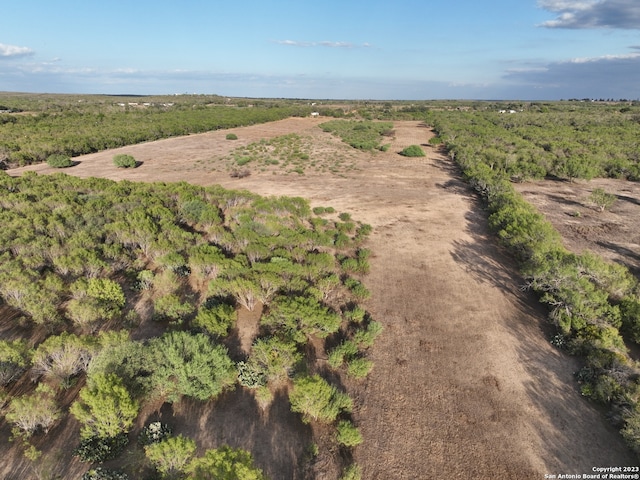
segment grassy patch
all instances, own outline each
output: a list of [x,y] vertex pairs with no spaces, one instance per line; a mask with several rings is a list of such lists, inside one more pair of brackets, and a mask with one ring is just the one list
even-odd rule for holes
[[330,171],[335,174],[342,173],[347,169],[351,170],[355,167],[340,155],[338,159],[334,156],[320,155],[317,146],[317,141],[310,137],[293,133],[275,137],[270,139],[265,139],[234,149],[231,154],[221,159],[226,165],[227,171],[233,171],[239,167],[251,167],[254,172],[266,172],[303,175],[309,171],[322,172]]
[[320,125],[324,132],[329,132],[339,137],[346,143],[355,148],[362,150],[367,150],[380,149],[382,140],[385,136],[389,136],[393,134],[393,124],[389,122],[357,121],[333,120]]

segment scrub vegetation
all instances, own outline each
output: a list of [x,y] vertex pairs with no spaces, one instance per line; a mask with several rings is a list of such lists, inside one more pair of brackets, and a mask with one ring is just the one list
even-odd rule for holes
[[[402,272],[385,271],[377,291],[367,289],[370,266],[378,254],[367,239],[373,228],[332,207],[315,206],[300,197],[264,197],[245,191],[172,182],[139,183],[26,172],[17,178],[0,172],[0,328],[0,395],[2,427],[36,472],[46,467],[46,444],[62,430],[85,479],[163,478],[267,478],[268,454],[238,447],[225,433],[238,420],[227,412],[258,415],[247,434],[273,438],[295,431],[295,439],[309,440],[304,455],[290,459],[300,479],[329,465],[336,478],[357,479],[373,471],[357,454],[367,448],[366,414],[381,413],[369,426],[403,424],[395,410],[416,405],[411,392],[424,386],[399,384],[421,361],[445,358],[448,345],[432,343],[423,312],[399,315],[396,306],[423,291],[413,278],[402,284]],[[325,115],[353,117],[321,124],[325,141],[356,153],[348,166],[317,154],[316,138],[292,132],[256,141],[240,128],[224,154],[210,161],[239,179],[264,170],[304,176],[309,185],[324,173],[350,174],[349,195],[360,198],[369,160],[375,193],[389,204],[382,228],[387,236],[377,246],[412,236],[410,260],[396,266],[424,280],[432,264],[414,265],[431,226],[409,231],[406,218],[426,218],[431,191],[407,197],[403,217],[395,209],[398,192],[384,198],[382,188],[402,190],[415,178],[410,168],[430,168],[436,151],[439,165],[458,163],[465,181],[484,199],[488,224],[519,265],[526,290],[534,291],[549,311],[552,344],[581,361],[574,382],[579,393],[603,406],[631,449],[640,453],[640,370],[635,353],[640,342],[640,287],[637,279],[622,263],[611,263],[593,253],[570,252],[551,223],[516,191],[514,185],[544,178],[570,185],[601,177],[639,181],[640,107],[636,104],[573,102],[545,103],[438,102],[346,102],[315,109]],[[51,167],[73,167],[72,156],[164,137],[309,115],[306,102],[225,99],[213,96],[115,97],[0,95],[0,159],[5,167],[47,161]],[[399,405],[366,403],[382,361],[389,362],[385,371]],[[620,205],[612,189],[594,188],[586,200],[601,218]],[[460,436],[498,425],[511,429],[513,417],[491,416],[491,427],[469,409]],[[415,132],[434,131],[432,141],[418,137],[396,144],[394,120],[413,120]],[[396,349],[374,357],[371,351],[385,324],[393,327]],[[206,423],[216,448],[202,444],[203,432],[185,431],[178,420],[195,416]],[[398,153],[409,144],[427,155],[426,162],[398,161]],[[480,384],[496,388],[489,400],[498,398],[503,378],[485,377]],[[316,192],[316,200],[329,197],[348,183],[327,174],[341,186]],[[433,191],[449,193],[459,187],[457,179],[436,184]],[[430,384],[432,403],[447,399],[442,386]],[[371,300],[387,318],[375,319],[366,308]],[[384,286],[390,293],[389,306],[375,297]],[[395,451],[385,467],[392,471],[402,456]],[[288,425],[274,427],[274,418],[286,418]],[[431,184],[416,175],[420,190]],[[337,135],[355,151],[327,135]],[[419,410],[432,415],[426,402]],[[176,164],[168,175],[186,167]],[[421,442],[417,435],[403,442]]]
[[[0,293],[7,306],[17,314],[14,327],[24,332],[24,339],[0,340],[0,358],[6,421],[14,426],[13,438],[24,443],[25,455],[37,460],[39,453],[35,441],[69,416],[81,424],[75,454],[85,462],[101,463],[142,447],[127,444],[129,436],[147,405],[177,404],[190,400],[204,404],[233,389],[244,389],[264,406],[283,388],[289,391],[292,412],[300,412],[300,421],[325,424],[336,429],[335,440],[348,449],[358,443],[358,428],[349,422],[352,400],[335,379],[340,376],[339,366],[330,374],[318,369],[318,358],[325,355],[321,345],[343,339],[356,345],[349,355],[364,358],[380,328],[358,305],[351,287],[357,273],[343,267],[348,259],[356,259],[366,269],[362,245],[370,228],[349,218],[348,223],[322,209],[322,216],[314,214],[305,199],[284,197],[266,198],[246,192],[194,186],[185,183],[161,184],[74,178],[62,174],[13,177],[0,172],[0,215],[3,226],[0,253]],[[142,430],[144,460],[125,468],[130,474],[155,471],[164,478],[264,478],[247,452],[223,447],[198,456],[194,439],[169,435],[170,430],[151,423]],[[237,317],[257,313],[258,326],[246,352],[237,344],[243,333]],[[7,392],[25,376],[35,380],[28,392],[14,397]],[[156,335],[131,337],[145,324],[155,324]],[[111,478],[94,468],[87,478]],[[65,393],[77,385],[82,385],[75,397]],[[344,313],[355,309],[364,312],[358,317]]]
[[292,116],[307,116],[312,108],[304,103],[289,102],[232,100],[210,95],[188,95],[157,97],[150,96],[36,95],[5,94],[1,96],[2,106],[0,116],[0,161],[5,167],[19,166],[43,162],[51,155],[65,155],[71,157],[163,138],[280,120]]

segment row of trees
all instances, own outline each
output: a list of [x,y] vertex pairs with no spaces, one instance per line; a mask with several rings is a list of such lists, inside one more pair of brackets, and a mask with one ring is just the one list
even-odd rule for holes
[[[307,116],[311,110],[310,106],[291,103],[282,106],[264,102],[244,107],[214,104],[205,101],[211,98],[185,97],[171,97],[143,107],[138,105],[141,99],[121,98],[83,97],[75,103],[64,102],[57,96],[39,100],[45,104],[41,105],[34,99],[29,101],[20,98],[0,96],[2,103],[15,103],[35,110],[31,112],[15,113],[0,113],[0,161],[6,166],[19,166],[46,161],[52,155],[65,155],[71,157],[142,142],[175,136],[274,121],[293,116]],[[133,99],[136,106],[128,106]]]
[[[502,114],[490,111],[480,112],[457,112],[454,124],[447,124],[447,143],[452,152],[474,162],[481,162],[496,171],[515,179],[540,178],[551,176],[569,180],[602,177],[626,178],[632,180],[640,180],[640,158],[637,147],[637,138],[640,133],[639,117],[630,111],[593,106],[585,109],[549,112],[523,111],[512,114]],[[428,120],[437,128],[443,113],[432,112]]]
[[[33,435],[47,432],[68,413],[81,424],[78,456],[96,463],[120,453],[145,403],[175,403],[187,398],[207,403],[231,388],[248,388],[264,408],[271,402],[273,390],[285,388],[290,392],[291,407],[305,421],[329,423],[336,429],[335,442],[345,448],[356,446],[362,439],[350,419],[351,401],[344,391],[330,382],[316,358],[330,353],[306,348],[311,340],[325,341],[326,350],[341,350],[341,361],[333,361],[334,374],[362,378],[373,367],[365,355],[381,329],[358,303],[370,294],[357,277],[368,270],[368,251],[362,245],[371,228],[329,208],[312,209],[303,198],[265,198],[246,192],[185,184],[139,184],[98,179],[81,179],[58,173],[45,177],[29,172],[19,179],[0,172],[0,295],[8,307],[20,314],[17,327],[26,326],[23,339],[0,340],[0,380],[4,392],[26,375],[36,380],[33,391],[14,398],[6,397],[5,419],[15,427],[15,436],[27,440]],[[248,352],[238,348],[236,321],[240,311],[260,312],[257,333]],[[160,336],[131,339],[139,323],[152,321],[166,329]],[[77,397],[66,405],[62,392],[81,381],[85,382]],[[38,453],[27,445],[27,455],[37,459]],[[26,336],[35,326],[38,336]]]
[[[496,165],[493,153],[506,155],[500,147],[484,151],[488,145],[506,145],[512,138],[509,130],[497,130],[486,127],[499,122],[490,123],[485,116],[449,112],[431,116],[438,135],[446,141],[449,155],[457,161],[470,183],[486,200],[490,214],[489,222],[501,240],[515,255],[527,280],[527,287],[539,293],[541,302],[549,306],[549,317],[557,327],[557,334],[552,340],[554,344],[584,358],[584,366],[577,375],[583,394],[609,407],[613,419],[631,448],[640,453],[640,368],[629,354],[626,343],[640,343],[640,284],[623,265],[609,263],[591,253],[573,254],[564,248],[560,236],[546,219],[521,197],[512,187],[510,180],[515,171]],[[550,137],[556,131],[554,127],[548,126]],[[521,155],[518,145],[512,145],[514,151]],[[530,130],[537,131],[540,126],[532,126]],[[497,132],[507,132],[503,138]]]

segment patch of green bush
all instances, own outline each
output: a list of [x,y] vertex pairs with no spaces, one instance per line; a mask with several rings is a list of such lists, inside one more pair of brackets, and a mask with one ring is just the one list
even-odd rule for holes
[[362,480],[362,468],[355,464],[352,464],[345,468],[339,480]]
[[425,154],[422,148],[418,145],[411,145],[401,150],[400,154],[407,157],[423,157],[426,155]]
[[101,467],[97,467],[84,473],[81,480],[128,480],[129,476],[122,472],[106,469]]
[[101,463],[114,458],[120,454],[128,444],[128,438],[125,432],[113,437],[108,437],[94,436],[82,439],[79,445],[74,451],[74,455],[79,457],[81,461],[91,463]]
[[172,430],[170,426],[161,422],[158,421],[152,422],[144,427],[140,432],[138,436],[138,443],[143,446],[149,445],[153,443],[158,443],[171,436]]
[[126,154],[118,154],[113,157],[113,162],[116,167],[121,168],[137,168],[137,162],[133,156]]
[[237,140],[238,138],[236,134],[234,133],[228,133],[225,138],[228,140]]
[[235,308],[231,305],[224,303],[218,303],[213,305],[203,305],[199,310],[193,322],[193,325],[204,330],[209,334],[221,337],[227,336],[229,329],[235,324],[237,316]]
[[362,150],[366,150],[379,149],[381,140],[385,132],[389,132],[393,127],[393,123],[387,122],[357,121],[333,120],[319,125],[326,132],[330,132],[340,137],[346,143],[355,148]]
[[337,442],[341,445],[348,447],[354,447],[362,443],[363,439],[362,436],[357,427],[354,426],[351,422],[347,420],[343,420],[338,423],[336,436]]
[[47,164],[54,168],[65,168],[73,166],[74,164],[70,157],[68,155],[58,154],[51,154],[47,159]]

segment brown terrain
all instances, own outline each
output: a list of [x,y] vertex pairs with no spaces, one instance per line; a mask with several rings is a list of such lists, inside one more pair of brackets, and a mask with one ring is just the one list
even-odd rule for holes
[[[248,190],[265,195],[293,195],[308,198],[313,205],[332,206],[374,227],[367,246],[372,252],[370,273],[362,279],[373,294],[366,306],[374,319],[385,327],[370,355],[376,366],[366,380],[345,385],[355,399],[354,419],[366,441],[353,454],[366,480],[467,479],[544,479],[546,474],[590,474],[592,467],[634,465],[638,462],[600,410],[580,396],[572,373],[579,368],[577,361],[551,346],[545,313],[534,297],[518,288],[523,283],[512,260],[498,246],[488,230],[484,212],[450,160],[434,148],[425,146],[427,157],[415,159],[397,155],[408,144],[426,144],[433,132],[420,122],[396,122],[391,148],[385,153],[355,151],[317,127],[323,119],[290,119],[267,124],[165,140],[79,157],[79,164],[64,173],[141,181],[185,181]],[[307,478],[334,480],[338,477],[336,463],[320,456],[310,472],[292,466],[305,455],[298,442],[311,434],[288,410],[285,396],[279,397],[261,419],[254,399],[238,390],[203,408],[188,402],[160,413],[182,433],[190,433],[204,449],[226,442],[252,450],[257,462],[273,480]],[[602,249],[624,257],[637,255],[638,234],[624,231],[631,209],[640,205],[640,189],[619,190],[620,199],[610,212],[598,213],[583,204],[585,189],[593,184],[528,184],[519,186],[536,204],[554,211],[563,233],[575,232],[569,243],[591,238]],[[284,166],[252,167],[250,177],[230,178],[228,154],[239,146],[296,132],[309,150],[309,165],[302,174],[287,172]],[[110,161],[115,153],[129,153],[143,164],[135,170],[118,170]],[[51,430],[52,443],[76,426],[62,424]],[[579,218],[558,212],[558,204],[568,212],[580,209],[585,213]],[[54,171],[44,164],[27,168],[44,174]],[[68,479],[82,468],[77,465],[65,469]],[[224,140],[230,131],[239,135],[236,141]],[[619,238],[608,237],[612,231],[622,232]],[[0,447],[0,451],[15,451],[15,447]]]
[[[627,265],[636,275],[640,275],[640,224],[637,220],[640,216],[640,183],[611,179],[595,179],[590,181],[545,181],[517,184],[516,187],[528,202],[536,206],[562,235],[568,249],[577,253],[587,250],[592,251],[610,260]],[[595,188],[600,188],[618,198],[610,208],[602,211],[588,199],[591,193]]]

